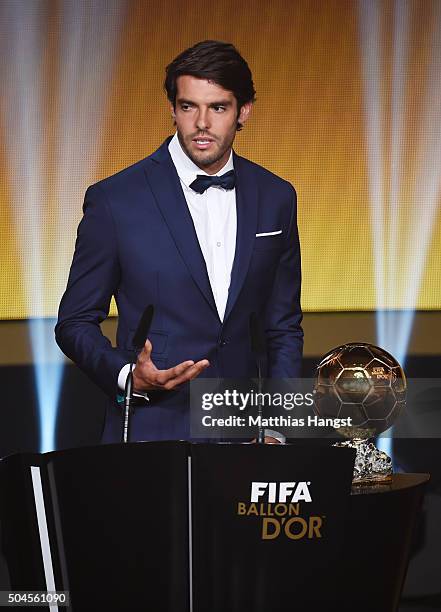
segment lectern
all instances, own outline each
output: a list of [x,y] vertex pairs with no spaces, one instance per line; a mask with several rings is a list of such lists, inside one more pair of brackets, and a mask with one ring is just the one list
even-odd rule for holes
[[[406,571],[414,522],[422,499],[426,476],[414,476],[412,482],[398,478],[386,489],[351,495],[354,450],[321,445],[190,444],[185,442],[149,442],[75,449],[41,455],[23,454],[9,457],[0,462],[0,519],[3,531],[2,541],[13,590],[61,590],[70,592],[70,609],[169,612],[275,612],[283,610],[395,610]],[[375,588],[371,600],[362,583]]]

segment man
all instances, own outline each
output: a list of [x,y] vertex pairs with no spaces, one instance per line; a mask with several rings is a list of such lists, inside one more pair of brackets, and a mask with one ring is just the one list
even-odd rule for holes
[[[106,417],[103,442],[120,441],[121,432],[121,407],[116,401],[118,390],[123,389],[133,351],[133,335],[145,306],[152,303],[156,309],[148,341],[137,358],[133,384],[138,395],[149,396],[136,410],[132,422],[132,440],[189,439],[189,381],[195,377],[250,378],[257,373],[249,339],[249,316],[256,312],[266,333],[267,357],[263,373],[272,378],[299,376],[303,341],[300,304],[300,255],[296,219],[296,194],[291,185],[261,167],[231,152],[236,133],[248,120],[255,97],[252,75],[246,62],[231,44],[206,40],[183,52],[167,67],[165,85],[177,132],[149,157],[88,189],[67,288],[61,302],[55,338],[64,352],[106,392],[111,400]],[[101,334],[100,323],[107,317],[112,294],[117,302],[119,315],[116,348]]]

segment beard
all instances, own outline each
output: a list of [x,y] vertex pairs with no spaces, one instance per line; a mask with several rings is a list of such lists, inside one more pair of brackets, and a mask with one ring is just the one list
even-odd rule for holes
[[[219,162],[231,148],[234,139],[234,135],[230,138],[226,137],[220,141],[209,133],[205,134],[198,133],[184,138],[178,130],[177,135],[182,148],[191,161],[200,168],[203,169]],[[191,143],[195,137],[203,138],[204,134],[208,138],[212,139],[215,144],[215,150],[211,152],[201,151],[195,151],[191,149]]]

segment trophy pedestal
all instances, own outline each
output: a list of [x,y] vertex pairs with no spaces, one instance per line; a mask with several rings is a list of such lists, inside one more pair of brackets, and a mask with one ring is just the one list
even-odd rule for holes
[[336,443],[334,446],[355,448],[356,454],[353,476],[353,485],[371,485],[386,484],[391,482],[393,471],[391,458],[385,452],[378,450],[374,444],[368,440],[359,438]]

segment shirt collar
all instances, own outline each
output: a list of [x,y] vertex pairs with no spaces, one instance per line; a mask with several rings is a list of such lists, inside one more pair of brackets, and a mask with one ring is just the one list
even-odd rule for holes
[[[197,175],[209,175],[205,171],[198,167],[187,155],[182,148],[176,133],[175,133],[168,146],[169,152],[179,177],[183,184],[188,188],[192,182],[196,179]],[[229,171],[234,169],[232,150],[228,160],[221,170],[216,173],[218,177]]]

